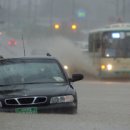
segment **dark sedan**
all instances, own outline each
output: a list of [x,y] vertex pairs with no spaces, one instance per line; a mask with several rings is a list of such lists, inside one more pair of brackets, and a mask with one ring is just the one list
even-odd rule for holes
[[73,113],[77,113],[77,95],[76,91],[71,82],[73,82],[84,79],[82,74],[73,74],[71,78],[69,78],[62,66],[57,59],[48,57],[42,58],[37,58],[39,57],[35,58],[16,58],[4,59],[4,58],[0,60],[0,111],[5,112],[27,113],[31,113],[52,112]]

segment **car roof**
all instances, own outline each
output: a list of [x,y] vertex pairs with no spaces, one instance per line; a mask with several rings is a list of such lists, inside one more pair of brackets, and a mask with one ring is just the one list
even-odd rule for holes
[[0,59],[2,61],[6,61],[4,60],[8,61],[12,61],[23,60],[54,60],[58,61],[59,60],[55,58],[50,56],[44,57],[33,57],[29,56],[31,57],[22,57],[8,58],[4,58],[4,57]]

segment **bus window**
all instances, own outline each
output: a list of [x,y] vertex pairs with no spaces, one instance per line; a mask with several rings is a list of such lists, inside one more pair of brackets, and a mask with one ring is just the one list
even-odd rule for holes
[[98,51],[101,46],[100,38],[99,34],[91,34],[89,37],[89,52],[98,52]]
[[95,41],[95,49],[97,53],[101,47],[101,46],[100,33],[97,33]]
[[104,33],[103,37],[103,41],[102,54],[105,57],[119,57],[121,58],[126,57],[130,57],[130,36],[126,36],[126,32],[106,32],[108,33]]

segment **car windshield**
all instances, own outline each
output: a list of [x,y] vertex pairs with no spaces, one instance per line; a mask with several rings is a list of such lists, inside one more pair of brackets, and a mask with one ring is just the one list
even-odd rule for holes
[[28,62],[22,63],[24,62],[18,62],[20,63],[16,63],[2,64],[0,66],[0,84],[1,86],[8,85],[20,84],[31,83],[61,83],[65,82],[65,78],[63,73],[61,69],[57,63],[55,62]]

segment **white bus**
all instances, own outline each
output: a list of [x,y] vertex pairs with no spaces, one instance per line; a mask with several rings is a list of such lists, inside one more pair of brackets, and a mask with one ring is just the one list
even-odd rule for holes
[[114,24],[107,26],[106,27],[93,30],[90,31],[88,35],[88,49],[89,61],[91,65],[93,71],[94,72],[92,73],[101,78],[111,78],[115,77],[115,78],[119,77],[124,78],[130,77],[130,23],[117,23],[119,24]]

